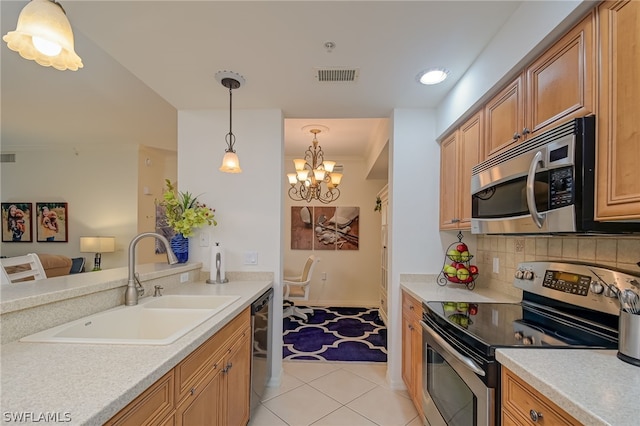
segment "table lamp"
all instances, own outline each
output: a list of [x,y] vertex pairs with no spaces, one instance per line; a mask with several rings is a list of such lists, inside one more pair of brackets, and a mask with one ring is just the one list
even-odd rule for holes
[[80,237],[80,252],[95,252],[95,255],[93,271],[97,271],[101,270],[101,253],[115,252],[115,237]]

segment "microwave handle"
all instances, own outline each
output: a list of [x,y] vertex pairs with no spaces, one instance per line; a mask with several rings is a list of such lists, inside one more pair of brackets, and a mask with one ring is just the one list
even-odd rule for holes
[[539,164],[542,164],[542,151],[537,151],[530,165],[526,183],[526,191],[527,205],[531,215],[532,219],[538,228],[542,228],[545,216],[537,211],[535,200],[535,194],[534,190],[535,180],[535,174]]

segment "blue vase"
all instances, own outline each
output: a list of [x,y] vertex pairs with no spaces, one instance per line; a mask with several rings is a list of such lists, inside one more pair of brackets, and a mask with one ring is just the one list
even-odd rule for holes
[[188,261],[189,247],[189,242],[188,238],[179,233],[173,236],[170,241],[170,245],[173,252],[177,258],[179,263],[185,263]]

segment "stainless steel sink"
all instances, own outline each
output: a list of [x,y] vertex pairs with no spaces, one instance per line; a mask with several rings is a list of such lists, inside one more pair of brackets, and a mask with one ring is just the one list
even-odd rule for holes
[[205,296],[168,295],[157,298],[149,298],[134,306],[122,306],[73,321],[20,339],[23,342],[103,344],[158,345],[166,345],[172,343],[237,300],[240,296]]

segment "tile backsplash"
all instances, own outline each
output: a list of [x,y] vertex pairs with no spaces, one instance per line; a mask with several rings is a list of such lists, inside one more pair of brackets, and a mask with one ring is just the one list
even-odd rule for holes
[[[579,261],[623,269],[640,276],[640,236],[628,237],[596,236],[477,236],[477,250],[475,262],[481,272],[477,283],[478,287],[490,288],[514,295],[519,295],[520,290],[513,287],[513,278],[518,263],[526,261],[545,260]],[[498,273],[493,272],[494,258],[498,259]]]

